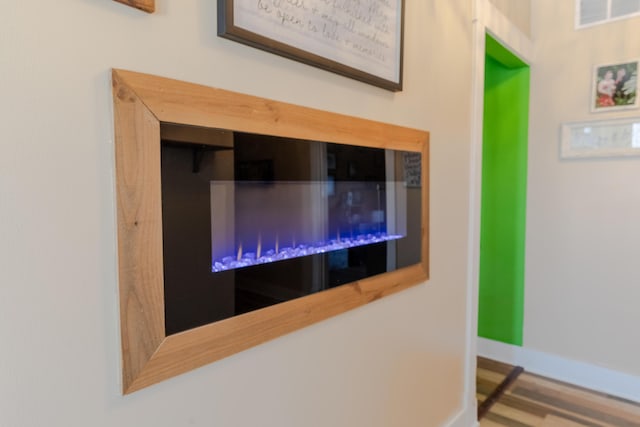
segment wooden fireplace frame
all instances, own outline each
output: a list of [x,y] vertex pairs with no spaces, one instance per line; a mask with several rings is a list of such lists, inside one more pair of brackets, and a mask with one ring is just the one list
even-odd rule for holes
[[[121,70],[112,70],[114,110],[117,210],[119,289],[123,393],[127,394],[249,348],[423,282],[428,278],[429,262],[429,193],[429,132],[347,116],[136,72]],[[301,139],[416,152],[422,153],[421,261],[417,264],[202,326],[169,336],[165,335],[160,159],[160,123],[173,123]]]

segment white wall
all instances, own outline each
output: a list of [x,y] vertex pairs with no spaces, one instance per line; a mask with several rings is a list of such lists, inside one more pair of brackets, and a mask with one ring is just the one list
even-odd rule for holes
[[[60,0],[48,2],[5,1],[0,14],[0,280],[0,427],[168,426],[350,426],[412,426],[471,425],[474,413],[473,373],[467,357],[471,321],[467,313],[467,220],[469,188],[471,59],[471,1],[465,0],[406,2],[405,91],[395,94],[216,37],[215,0],[157,1],[157,13],[151,16],[108,0]],[[432,131],[431,198],[431,280],[422,285],[125,397],[119,395],[119,360],[110,67],[147,72],[309,106]]]
[[640,17],[574,31],[574,1],[539,0],[532,3],[535,34],[535,62],[531,69],[531,119],[530,123],[527,251],[524,347],[633,375],[639,376],[640,326],[640,271],[638,264],[640,233],[640,158],[617,159],[559,160],[559,128],[562,122],[607,119],[639,115],[638,109],[626,112],[590,114],[589,110],[593,65],[622,62],[640,57]]
[[531,36],[531,0],[488,0],[504,15],[521,31],[527,36]]

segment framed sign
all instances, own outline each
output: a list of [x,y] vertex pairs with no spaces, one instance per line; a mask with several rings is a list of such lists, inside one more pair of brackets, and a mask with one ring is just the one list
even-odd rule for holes
[[377,86],[392,91],[402,91],[403,22],[404,0],[369,0],[360,2],[352,1],[296,0],[218,0],[218,35],[257,48]]
[[627,62],[614,64],[600,65],[594,68],[592,83],[591,106],[591,112],[602,112],[613,111],[638,107],[637,85],[638,71],[638,65],[640,61],[636,60]]
[[567,123],[561,126],[561,135],[560,158],[567,158],[610,157],[640,156],[640,117],[626,119]]
[[405,173],[404,180],[406,187],[411,188],[421,188],[421,174],[422,170],[421,163],[421,158],[419,153],[414,153],[408,152],[403,155],[404,165],[404,171]]

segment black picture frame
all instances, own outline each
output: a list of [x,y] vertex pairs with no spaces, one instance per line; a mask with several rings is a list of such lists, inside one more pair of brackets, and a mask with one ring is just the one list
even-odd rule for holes
[[404,0],[369,0],[363,4],[344,2],[328,2],[324,0],[218,0],[218,36],[310,65],[357,80],[394,92],[402,91],[403,59]]

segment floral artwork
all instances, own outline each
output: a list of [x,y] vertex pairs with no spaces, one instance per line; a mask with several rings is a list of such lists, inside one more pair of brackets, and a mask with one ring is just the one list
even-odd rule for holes
[[633,108],[638,106],[637,88],[638,68],[638,61],[600,66],[595,67],[592,97],[592,111],[608,111],[620,109]]

